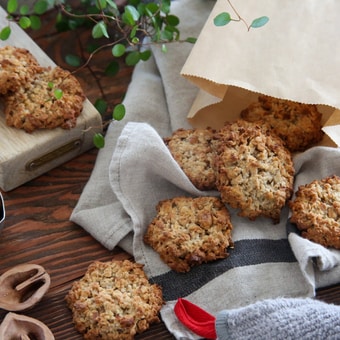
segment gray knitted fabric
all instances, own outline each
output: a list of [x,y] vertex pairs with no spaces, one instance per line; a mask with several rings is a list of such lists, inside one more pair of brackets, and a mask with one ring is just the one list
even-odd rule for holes
[[340,339],[340,306],[338,306],[307,298],[305,299],[280,298],[276,299],[265,300],[245,307],[231,310],[224,310],[218,313],[216,320],[216,330],[219,340],[243,339],[304,339],[322,340],[327,339]]

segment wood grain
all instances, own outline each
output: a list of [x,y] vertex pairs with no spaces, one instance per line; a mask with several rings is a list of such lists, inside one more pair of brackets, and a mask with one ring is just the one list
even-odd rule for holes
[[[51,276],[51,288],[40,303],[24,314],[38,319],[46,324],[53,332],[56,340],[79,340],[83,338],[73,327],[71,314],[65,303],[64,298],[72,283],[83,276],[89,264],[96,260],[101,261],[130,258],[130,256],[119,248],[110,251],[106,249],[79,226],[69,221],[70,214],[75,206],[79,197],[91,174],[98,151],[94,149],[9,192],[3,194],[6,206],[6,217],[5,226],[0,235],[0,274],[18,264],[25,263],[35,263],[44,266]],[[132,69],[121,64],[122,68],[121,72],[114,78],[105,76],[100,66],[111,59],[109,51],[103,51],[97,58],[93,59],[88,68],[83,69],[77,73],[88,98],[93,102],[100,97],[106,98],[110,103],[112,107],[122,100],[131,79]],[[68,53],[74,53],[74,48],[81,49],[88,37],[86,32],[81,30],[57,34],[54,29],[54,24],[49,13],[46,17],[46,28],[42,34],[38,32],[29,32],[42,49],[60,66],[69,68],[64,61],[64,56]],[[135,339],[169,340],[174,338],[167,330],[162,322],[152,327],[146,332]],[[318,290],[317,299],[335,303],[340,305],[340,285]],[[0,310],[0,322],[3,318],[7,311]]]

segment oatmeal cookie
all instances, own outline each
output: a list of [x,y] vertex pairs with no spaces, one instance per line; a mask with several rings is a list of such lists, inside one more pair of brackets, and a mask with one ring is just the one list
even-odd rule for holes
[[144,237],[144,242],[152,247],[160,256],[163,261],[173,270],[179,272],[188,272],[194,266],[206,262],[224,258],[228,256],[227,248],[233,246],[231,235],[232,227],[228,210],[218,197],[175,197],[175,198],[162,201],[157,205],[157,215],[150,224]]
[[200,190],[211,190],[216,189],[215,180],[215,174],[212,166],[213,152],[210,144],[215,130],[209,128],[205,129],[178,129],[169,138],[163,138],[172,155],[192,183]]
[[[59,67],[53,68],[42,68],[41,72],[36,73],[33,79],[25,85],[21,87],[15,92],[7,94],[4,99],[5,107],[6,125],[18,128],[23,129],[27,132],[32,132],[37,129],[52,129],[59,127],[66,129],[73,128],[76,124],[76,120],[82,110],[85,97],[80,84],[76,78],[67,71]],[[58,100],[54,94],[55,89],[60,89],[62,92],[62,97]]]
[[17,90],[24,84],[32,80],[34,76],[41,68],[38,62],[32,54],[28,50],[21,48],[10,46],[0,47],[0,94],[5,94],[9,92],[13,92]]
[[333,247],[340,250],[340,177],[333,175],[319,180],[315,180],[308,184],[299,186],[294,200],[288,203],[292,212],[291,222],[296,224],[297,228],[301,231],[301,236],[327,247]]
[[246,109],[241,112],[241,118],[252,122],[259,121],[263,121],[271,127],[279,137],[283,139],[287,147],[291,152],[302,151],[319,142],[323,136],[321,120],[322,115],[317,109],[316,105],[304,104],[275,98],[262,95],[264,96],[259,96],[258,101],[249,105]]
[[160,322],[158,315],[163,303],[162,290],[158,285],[150,284],[143,270],[143,266],[125,259],[124,261],[101,262],[97,261],[91,264],[88,269],[83,278],[74,283],[72,287],[66,296],[66,301],[73,314],[73,321],[77,330],[84,335],[84,339],[123,340],[130,340],[134,339],[134,335],[142,332],[149,328],[150,324]]
[[281,139],[264,126],[260,124],[245,121],[240,119],[234,122],[229,122],[215,134],[213,144],[215,152],[214,168],[216,172],[217,188],[220,192],[222,201],[234,208],[239,210],[239,216],[247,217],[251,220],[255,220],[259,215],[271,218],[275,224],[279,222],[281,210],[293,192],[294,169],[291,154],[285,147]]

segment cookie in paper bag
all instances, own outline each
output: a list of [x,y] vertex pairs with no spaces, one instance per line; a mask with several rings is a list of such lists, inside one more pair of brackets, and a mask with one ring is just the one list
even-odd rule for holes
[[299,186],[294,200],[288,203],[292,212],[291,222],[296,224],[297,228],[300,230],[303,237],[327,247],[333,247],[340,250],[340,177],[333,175],[319,180],[315,180],[308,184]]
[[215,131],[210,128],[204,129],[178,129],[169,137],[163,139],[173,157],[193,184],[200,190],[211,190],[216,189],[215,180],[215,174],[212,167],[213,155],[213,151],[211,147],[211,141]]
[[[25,130],[27,132],[32,132],[38,129],[52,129],[59,127],[66,129],[72,128],[76,125],[76,121],[82,110],[85,96],[79,82],[70,72],[59,67],[53,68],[41,68],[40,72],[37,72],[32,79],[14,92],[9,93],[4,96],[4,110],[6,118],[6,125]],[[54,89],[59,89],[63,92],[61,98],[56,98],[54,94]]]
[[225,258],[228,256],[227,248],[233,246],[231,235],[232,229],[229,212],[221,200],[217,197],[175,197],[175,198],[162,201],[157,205],[157,215],[150,224],[144,237],[144,242],[152,247],[160,256],[163,261],[172,269],[177,272],[186,272],[190,271],[191,267],[207,262]]
[[75,282],[66,297],[66,301],[73,314],[73,321],[77,330],[84,335],[84,339],[123,340],[133,340],[135,334],[140,333],[149,328],[150,324],[160,321],[158,315],[163,303],[162,290],[158,285],[149,283],[141,265],[127,260],[121,261],[101,262],[97,261],[91,264],[88,269],[83,278]]
[[20,88],[24,84],[32,80],[34,76],[41,68],[37,60],[29,51],[25,49],[12,46],[5,46],[0,48],[0,94],[5,94],[9,92],[13,92]]
[[323,136],[321,120],[322,115],[317,109],[317,105],[304,104],[262,95],[258,97],[258,102],[253,103],[241,112],[241,118],[251,122],[262,121],[268,124],[280,138],[282,138],[287,148],[292,152],[303,151],[320,141]]
[[221,194],[222,201],[234,208],[239,210],[239,216],[247,217],[251,220],[255,220],[259,215],[271,218],[274,223],[279,223],[280,213],[286,202],[290,197],[293,191],[294,170],[291,153],[285,147],[282,140],[267,127],[260,124],[246,121],[241,119],[234,122],[227,122],[214,136],[213,146],[215,151],[214,167],[216,173],[217,187]]

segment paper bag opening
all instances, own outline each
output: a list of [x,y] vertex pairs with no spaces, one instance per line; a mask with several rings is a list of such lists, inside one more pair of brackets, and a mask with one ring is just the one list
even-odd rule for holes
[[[316,104],[323,116],[322,121],[325,137],[320,144],[330,146],[340,146],[340,97],[338,93],[340,81],[336,70],[340,70],[340,59],[336,57],[340,52],[340,43],[337,36],[340,26],[336,13],[340,12],[340,2],[327,1],[320,6],[320,2],[316,0],[306,0],[298,2],[291,0],[283,2],[267,0],[232,1],[234,7],[246,21],[251,22],[252,18],[267,15],[270,20],[264,27],[248,30],[239,22],[232,22],[222,27],[215,26],[213,20],[220,13],[226,11],[235,16],[233,9],[226,0],[218,0],[200,34],[197,41],[181,71],[181,75],[198,86],[200,90],[188,115],[189,122],[195,127],[210,126],[217,129],[227,121],[237,120],[241,111],[257,99],[260,94],[307,104]],[[327,17],[327,22],[323,19]]]

